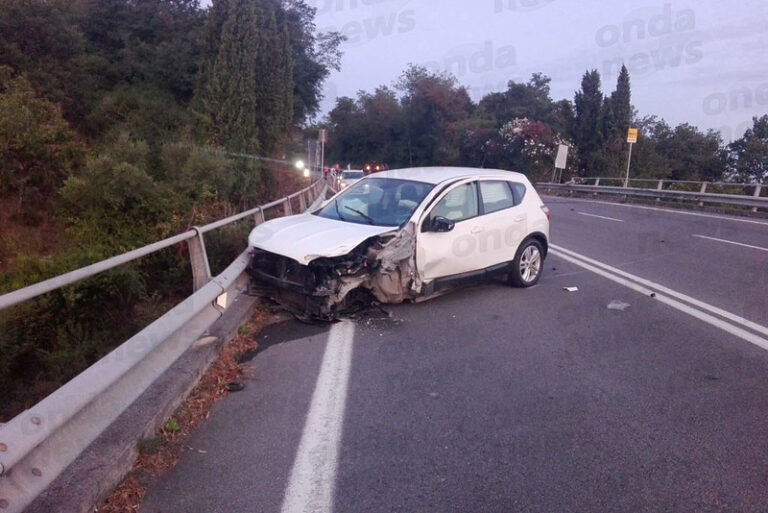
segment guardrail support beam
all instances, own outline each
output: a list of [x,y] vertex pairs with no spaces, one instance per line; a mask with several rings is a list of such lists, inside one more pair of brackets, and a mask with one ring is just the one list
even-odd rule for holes
[[196,236],[188,240],[188,246],[193,276],[193,291],[199,290],[212,279],[211,272],[204,241],[203,234],[198,227],[192,227],[197,232]]
[[303,212],[307,209],[305,196],[303,192],[299,195],[299,208],[301,212]]
[[[755,191],[753,195],[755,197],[760,197],[762,188],[762,184],[757,184],[755,187]],[[757,212],[757,207],[753,207],[752,210],[752,212]]]

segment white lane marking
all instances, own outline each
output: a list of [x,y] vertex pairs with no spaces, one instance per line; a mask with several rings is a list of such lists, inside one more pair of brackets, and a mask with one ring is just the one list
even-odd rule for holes
[[[768,350],[768,340],[731,324],[660,293],[655,293],[654,299],[702,321],[738,337],[763,349]],[[560,251],[549,249],[557,256],[606,278],[643,294],[649,297],[653,291],[644,287],[571,256],[565,254]]]
[[554,245],[549,246],[562,254],[563,253],[582,260],[594,266],[598,267],[649,288],[655,289],[656,292],[661,292],[697,307],[758,332],[768,337],[768,328],[757,323],[679,292],[649,280],[633,275],[622,270],[595,260],[567,249]]
[[694,237],[716,241],[724,243],[727,243],[735,245],[754,249],[768,252],[768,248],[761,247],[747,244],[713,237],[703,235],[693,234],[692,236]]
[[337,467],[354,338],[354,324],[348,321],[343,321],[332,326],[296,457],[291,473],[282,506],[281,513],[330,513],[332,510]]
[[[567,198],[568,202],[574,201],[578,202],[591,203],[601,205],[609,205],[648,210],[677,214],[733,221],[768,226],[768,222],[743,218],[724,216],[720,216],[712,214],[706,214],[686,211],[636,205],[590,200],[575,198]],[[548,198],[560,198],[559,196],[555,196],[543,195]],[[562,202],[555,201],[551,204],[566,203]]]
[[625,221],[620,219],[609,217],[593,214],[582,212],[576,212],[580,215],[594,217],[602,219],[614,221],[619,222],[623,222]]

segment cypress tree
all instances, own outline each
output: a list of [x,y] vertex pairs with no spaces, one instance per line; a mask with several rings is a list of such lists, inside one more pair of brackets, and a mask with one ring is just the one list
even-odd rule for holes
[[599,171],[596,167],[599,159],[599,154],[603,140],[601,125],[602,119],[603,96],[601,92],[600,75],[596,69],[585,73],[582,80],[581,89],[575,93],[575,104],[576,118],[574,138],[578,151],[579,159],[579,168],[582,174]]
[[608,135],[613,138],[618,138],[623,139],[628,128],[630,128],[632,110],[631,105],[631,95],[629,74],[626,66],[622,66],[617,82],[616,90],[611,94],[610,101],[611,105],[610,126],[609,125],[610,132]]
[[255,88],[259,47],[256,4],[253,0],[214,0],[208,24],[194,108],[199,124],[196,131],[206,143],[222,146],[230,150],[259,153],[259,129],[256,116],[257,104]]
[[260,147],[267,155],[275,152],[280,141],[288,131],[293,115],[292,107],[293,87],[293,71],[289,33],[287,23],[274,0],[262,0],[259,21],[259,53],[256,60],[257,79],[254,84],[257,109],[257,119],[260,126]]
[[199,122],[197,132],[206,143],[218,145],[236,151],[269,155],[278,151],[279,143],[288,130],[292,118],[293,72],[289,31],[285,17],[279,3],[274,0],[214,0],[209,18],[194,108]]

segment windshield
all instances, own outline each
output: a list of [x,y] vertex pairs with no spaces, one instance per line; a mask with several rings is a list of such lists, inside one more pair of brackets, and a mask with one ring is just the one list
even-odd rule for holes
[[426,183],[407,180],[384,178],[369,178],[355,183],[314,214],[322,217],[361,224],[367,224],[379,226],[399,226],[405,223],[434,186]]
[[346,171],[342,173],[341,178],[344,179],[359,179],[364,177],[364,175],[363,171]]

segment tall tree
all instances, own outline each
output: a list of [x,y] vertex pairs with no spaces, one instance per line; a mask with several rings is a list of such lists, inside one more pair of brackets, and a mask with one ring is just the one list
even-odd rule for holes
[[278,143],[287,131],[293,116],[293,73],[289,29],[286,17],[275,0],[214,0],[209,17],[194,108],[200,123],[200,134],[206,142],[238,151],[271,154],[277,150]]
[[624,138],[627,130],[630,126],[632,113],[630,80],[629,73],[626,66],[622,65],[615,91],[610,95],[611,114],[609,120],[609,133],[605,134],[610,138]]
[[596,69],[585,73],[582,79],[581,90],[576,92],[574,101],[576,114],[574,140],[577,147],[579,159],[579,169],[582,174],[599,173],[599,154],[603,141],[601,126],[603,101],[600,76]]
[[316,33],[316,25],[314,19],[317,9],[309,6],[304,0],[283,0],[283,7],[290,37],[293,65],[293,122],[298,125],[303,123],[318,112],[322,93],[322,84],[332,70],[340,70],[341,53],[339,47],[345,38],[339,32]]
[[214,0],[208,20],[194,109],[199,118],[199,131],[206,143],[222,146],[232,150],[259,153],[259,127],[257,123],[257,107],[256,88],[258,55],[260,51],[256,2],[247,0]]
[[551,78],[541,73],[533,73],[531,77],[527,83],[520,83],[509,81],[505,92],[488,94],[479,101],[478,108],[481,116],[496,119],[498,128],[515,119],[524,118],[537,120],[551,125],[556,122],[556,115],[554,105],[550,96],[550,86]]
[[758,183],[768,183],[768,115],[753,118],[753,126],[747,129],[741,138],[732,142],[728,147],[729,155],[729,178],[736,181]]
[[405,139],[409,165],[427,165],[451,161],[458,158],[458,149],[449,143],[448,135],[450,124],[467,119],[473,111],[473,104],[465,88],[458,86],[456,79],[450,75],[430,72],[424,67],[412,65],[400,77],[398,87],[403,93],[401,100],[404,112],[406,130]]

